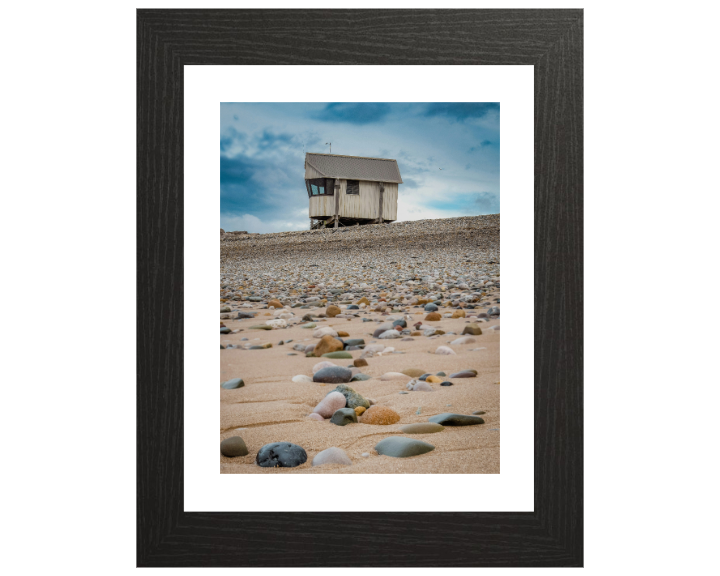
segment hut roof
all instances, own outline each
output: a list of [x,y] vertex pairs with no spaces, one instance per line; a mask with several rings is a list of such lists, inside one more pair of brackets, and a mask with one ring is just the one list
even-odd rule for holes
[[386,182],[391,183],[403,183],[396,160],[390,159],[312,153],[306,153],[306,163],[325,176],[331,178]]

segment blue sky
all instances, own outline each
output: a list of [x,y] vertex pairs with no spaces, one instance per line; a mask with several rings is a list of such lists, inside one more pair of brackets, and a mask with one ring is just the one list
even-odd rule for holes
[[221,198],[221,227],[227,231],[242,230],[261,233],[309,229],[308,199],[304,183],[304,152],[329,153],[327,142],[332,142],[332,154],[391,158],[397,160],[404,183],[399,185],[398,221],[500,213],[499,193],[500,111],[499,103],[222,103],[220,141]]

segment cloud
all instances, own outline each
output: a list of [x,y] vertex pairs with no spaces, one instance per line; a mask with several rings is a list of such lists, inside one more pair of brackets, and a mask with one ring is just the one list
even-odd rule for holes
[[225,131],[225,135],[221,137],[220,142],[220,146],[221,152],[227,152],[237,143],[245,141],[247,136],[243,133],[239,132],[232,126]]
[[460,102],[456,103],[430,103],[423,113],[428,117],[443,116],[447,117],[454,121],[461,122],[470,119],[481,119],[492,113],[499,113],[500,107],[499,102]]
[[479,151],[483,149],[484,148],[489,147],[494,145],[494,143],[489,140],[483,140],[478,146],[474,146],[469,149],[467,153],[471,153],[475,151]]
[[315,119],[328,122],[342,122],[356,124],[368,124],[382,121],[389,113],[391,109],[389,105],[385,103],[329,103],[320,111],[312,115]]
[[495,214],[500,213],[500,202],[499,197],[497,194],[489,192],[479,192],[474,199],[475,214],[481,215],[484,214]]

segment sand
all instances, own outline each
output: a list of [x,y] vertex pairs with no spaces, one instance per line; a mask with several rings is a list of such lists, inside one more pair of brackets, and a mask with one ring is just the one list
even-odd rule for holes
[[[335,384],[292,383],[292,377],[299,374],[312,375],[312,367],[323,359],[307,357],[291,348],[296,343],[317,344],[311,330],[296,326],[272,331],[250,330],[248,326],[260,324],[268,311],[260,308],[246,308],[257,313],[255,319],[222,321],[233,330],[243,328],[242,332],[221,336],[221,343],[240,345],[245,336],[253,343],[272,343],[272,348],[260,350],[221,349],[221,381],[242,376],[246,386],[232,390],[220,389],[220,441],[231,436],[242,436],[249,450],[248,456],[231,458],[220,455],[222,473],[296,474],[313,473],[500,473],[500,441],[499,402],[500,396],[499,333],[488,329],[499,324],[499,319],[480,324],[484,334],[473,337],[477,342],[461,345],[449,345],[458,336],[416,337],[411,343],[398,340],[376,340],[405,353],[376,356],[367,359],[368,365],[360,370],[373,379],[347,384],[362,395],[398,412],[402,419],[394,425],[381,426],[358,423],[342,426],[311,420],[306,417]],[[449,375],[467,368],[478,370],[477,378],[442,378],[455,383],[450,388],[432,384],[433,392],[413,392],[401,394],[410,378],[382,382],[377,378],[387,372],[397,372],[408,368],[419,368],[431,373],[442,371]],[[264,444],[285,441],[303,446],[308,455],[308,462],[295,468],[261,468],[254,463],[257,452]],[[427,421],[429,417],[446,412],[469,414],[479,410],[485,411],[483,425],[445,428],[441,433],[404,435],[400,430],[404,424]],[[404,436],[425,441],[435,446],[435,451],[409,458],[395,458],[377,455],[373,446],[388,436]],[[316,321],[318,327],[327,326],[348,332],[350,338],[363,338],[369,344],[377,324],[355,319],[329,319]],[[316,453],[331,447],[343,448],[353,462],[352,466],[334,465],[310,466]],[[459,318],[422,323],[460,334],[469,319]],[[458,354],[450,356],[432,354],[441,345],[450,347]],[[409,308],[413,319],[422,320],[427,314],[420,308]],[[349,366],[351,359],[329,360],[338,366]],[[296,313],[322,313],[324,308],[311,310],[291,310]],[[386,319],[378,312],[368,312],[365,317]],[[362,350],[350,352],[354,358],[360,358]],[[489,294],[487,299],[499,297],[499,290]],[[294,342],[280,346],[279,341],[289,339]],[[468,315],[487,310],[479,307]],[[441,314],[453,309],[440,307]]]

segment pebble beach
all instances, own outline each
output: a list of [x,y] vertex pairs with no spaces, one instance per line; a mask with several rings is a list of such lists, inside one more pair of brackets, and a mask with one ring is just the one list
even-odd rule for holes
[[220,324],[220,468],[222,473],[298,474],[315,473],[500,473],[500,285],[499,214],[269,234],[221,233]]

